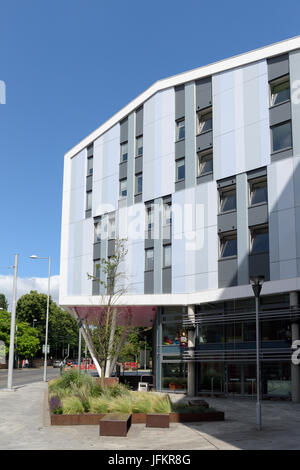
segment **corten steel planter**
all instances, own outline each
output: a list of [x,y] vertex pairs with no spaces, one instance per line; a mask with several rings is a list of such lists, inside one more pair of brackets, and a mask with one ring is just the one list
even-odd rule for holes
[[150,427],[169,428],[170,416],[169,412],[165,414],[161,413],[149,413],[148,415],[147,413],[146,423],[146,427]]
[[126,437],[131,425],[131,413],[111,413],[106,415],[100,420],[99,433],[100,436],[115,436]]
[[[50,413],[51,425],[67,425],[65,426],[74,425],[99,425],[100,421],[106,414],[97,414],[85,413],[73,415],[59,415]],[[199,413],[178,413],[172,412],[169,416],[169,423],[188,422],[215,421],[224,421],[224,412],[217,412]],[[132,424],[146,424],[147,419],[147,415],[144,413],[132,413]]]

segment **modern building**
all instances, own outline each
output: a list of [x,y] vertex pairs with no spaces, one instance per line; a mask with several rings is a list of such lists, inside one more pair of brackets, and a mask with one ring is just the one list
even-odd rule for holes
[[113,255],[116,238],[125,238],[128,249],[124,269],[129,279],[126,293],[118,301],[119,309],[131,310],[133,325],[153,325],[155,382],[157,390],[168,390],[175,385],[191,394],[219,393],[239,396],[256,394],[255,335],[255,301],[249,278],[256,275],[263,275],[265,280],[261,294],[261,376],[263,397],[281,396],[300,401],[300,367],[291,363],[291,343],[299,338],[300,234],[300,36],[158,81],[88,136],[65,155],[64,171],[61,256],[60,304],[75,316],[83,317],[90,311],[97,312],[100,296],[104,294],[102,284],[88,279],[87,273],[103,279],[103,273],[99,268],[99,260]]

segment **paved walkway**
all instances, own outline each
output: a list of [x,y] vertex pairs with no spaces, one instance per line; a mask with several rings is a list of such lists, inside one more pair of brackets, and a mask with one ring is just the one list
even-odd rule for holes
[[50,426],[46,395],[47,384],[40,382],[22,386],[14,391],[0,390],[0,449],[81,449],[130,450],[148,449],[153,450],[206,450],[229,449],[300,449],[300,404],[295,404],[288,402],[263,402],[263,431],[257,432],[255,428],[255,402],[243,400],[217,399],[207,399],[209,403],[219,410],[225,411],[226,420],[222,422],[180,424],[171,424],[169,429],[155,429],[147,428],[141,424],[132,425],[126,438],[110,437],[99,437],[99,426]]

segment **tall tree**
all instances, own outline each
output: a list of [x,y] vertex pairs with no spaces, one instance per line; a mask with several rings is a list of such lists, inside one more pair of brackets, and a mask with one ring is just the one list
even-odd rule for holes
[[89,342],[89,346],[93,348],[92,352],[99,362],[101,370],[101,381],[104,386],[104,378],[111,376],[113,370],[122,348],[129,334],[131,320],[129,315],[127,309],[117,308],[117,304],[120,297],[126,293],[128,287],[126,274],[123,271],[125,258],[127,254],[126,242],[122,239],[115,239],[115,246],[114,255],[108,258],[102,258],[97,267],[102,274],[99,278],[88,274],[89,279],[98,281],[102,287],[104,294],[100,296],[100,307],[96,314],[88,316],[83,322],[83,327]]
[[[24,358],[31,358],[35,356],[37,352],[40,347],[40,342],[38,338],[38,331],[26,322],[22,321],[16,323],[15,346],[15,350],[18,356]],[[6,311],[0,311],[0,340],[4,342],[5,346],[5,354],[7,355],[9,351],[10,337],[10,332],[11,314]]]
[[[49,320],[48,343],[50,346],[50,353],[56,349],[58,345],[68,344],[74,348],[78,342],[78,326],[76,320],[67,312],[61,309],[50,297],[49,308]],[[18,300],[16,309],[17,321],[24,321],[35,327],[41,344],[44,344],[45,338],[46,321],[47,299],[47,295],[34,291],[30,291],[30,293],[24,295]],[[42,354],[42,350],[40,348],[40,354]]]
[[1,293],[0,296],[0,309],[2,309],[6,311],[8,310],[8,303],[6,298],[4,294]]

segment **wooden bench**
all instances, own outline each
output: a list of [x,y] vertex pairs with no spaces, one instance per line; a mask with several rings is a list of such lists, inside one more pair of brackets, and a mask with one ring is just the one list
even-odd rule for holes
[[100,426],[99,435],[104,436],[117,436],[126,437],[131,425],[131,419],[132,415],[129,413],[109,413],[103,417],[100,421]]
[[170,417],[168,413],[165,414],[161,413],[148,413],[146,419],[146,427],[152,427],[169,428],[169,425]]

